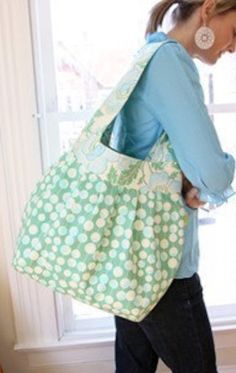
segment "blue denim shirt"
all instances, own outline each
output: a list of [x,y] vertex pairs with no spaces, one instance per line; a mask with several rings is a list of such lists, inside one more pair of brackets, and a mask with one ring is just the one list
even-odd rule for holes
[[[201,199],[216,204],[226,200],[229,193],[234,174],[235,162],[232,156],[223,152],[213,124],[207,110],[197,68],[191,57],[182,45],[170,38],[168,43],[163,44],[152,58],[127,102],[115,120],[113,128],[114,140],[112,147],[120,152],[136,158],[145,159],[154,144],[165,130],[168,135],[178,161],[183,172],[193,185],[199,189]],[[198,270],[199,255],[198,234],[198,220],[197,211],[186,207],[190,216],[189,223],[185,233],[185,245],[181,264],[175,278],[189,277]],[[167,35],[161,32],[157,32],[148,36],[147,43],[156,42],[169,39]]]

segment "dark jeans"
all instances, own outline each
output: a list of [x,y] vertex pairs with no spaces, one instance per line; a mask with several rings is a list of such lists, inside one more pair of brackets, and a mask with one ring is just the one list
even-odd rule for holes
[[115,355],[116,365],[116,373],[154,373],[157,367],[158,359],[160,357],[173,373],[217,373],[214,345],[211,329],[202,295],[202,288],[198,274],[194,274],[191,278],[181,279],[174,280],[167,292],[158,304],[148,315],[144,320],[138,323],[130,321],[120,317],[115,316],[116,332]]

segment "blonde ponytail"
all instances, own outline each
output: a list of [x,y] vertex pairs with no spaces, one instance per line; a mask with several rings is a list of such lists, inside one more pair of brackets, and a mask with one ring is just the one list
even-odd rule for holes
[[156,31],[159,25],[161,25],[163,21],[165,15],[169,9],[173,4],[178,3],[178,0],[163,0],[158,3],[151,9],[150,16],[147,26],[145,34],[146,35],[150,33],[152,33]]

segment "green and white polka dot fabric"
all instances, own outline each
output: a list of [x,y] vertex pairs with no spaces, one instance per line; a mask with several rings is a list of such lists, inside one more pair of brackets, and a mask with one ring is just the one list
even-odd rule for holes
[[166,135],[154,146],[147,159],[143,161],[118,153],[100,141],[102,135],[129,97],[149,60],[162,43],[154,43],[142,49],[133,66],[90,121],[70,151],[60,157],[59,161],[53,165],[38,183],[25,208],[22,227],[17,242],[17,248],[13,263],[16,270],[29,276],[40,283],[61,293],[70,295],[77,300],[136,322],[142,320],[154,307],[169,287],[175,275],[180,263],[184,241],[184,229],[187,222],[187,216],[181,197],[181,173],[170,144]]

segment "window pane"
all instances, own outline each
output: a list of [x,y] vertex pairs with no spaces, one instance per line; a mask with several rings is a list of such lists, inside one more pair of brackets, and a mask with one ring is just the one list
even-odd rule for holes
[[235,221],[236,213],[236,198],[233,196],[229,203],[218,208],[206,216],[202,213],[200,219],[201,224],[199,229],[200,233],[200,250],[201,254],[200,267],[200,273],[204,287],[205,299],[208,306],[214,305],[231,304],[236,304],[236,294],[235,290],[236,276],[236,249]]
[[75,316],[75,319],[87,318],[91,318],[96,317],[96,318],[105,317],[110,317],[111,315],[98,309],[89,306],[76,301],[74,301],[72,302],[73,312]]
[[70,150],[69,149],[74,141],[79,135],[84,125],[84,121],[61,121],[63,122],[59,122],[59,129],[60,147],[61,153],[66,152],[64,151]]
[[[208,306],[214,305],[232,304],[236,304],[236,294],[235,290],[236,276],[236,237],[235,232],[236,210],[236,195],[229,199],[228,203],[221,206],[207,214],[200,209],[200,250],[201,254],[200,267],[200,271],[203,283],[205,284],[204,289],[206,301]],[[236,157],[236,114],[218,114],[214,116],[214,122],[224,150],[230,152]],[[234,185],[236,180],[235,178]]]
[[[223,114],[215,114],[214,117],[214,124],[224,150],[225,151],[231,153],[236,159],[236,113],[225,113]],[[236,102],[236,96],[235,98],[235,104]]]
[[236,71],[235,67],[236,63],[236,58],[235,54],[233,55],[225,54],[215,65],[211,66],[206,65],[199,62],[195,61],[199,69],[201,78],[201,82],[204,88],[205,98],[205,102],[208,104],[236,103]]
[[134,53],[144,40],[144,26],[149,9],[156,1],[128,0],[113,1],[109,0],[101,0],[97,2],[93,0],[80,1],[76,0],[51,0],[51,8],[53,31],[53,36],[59,111],[77,111],[90,110],[98,104],[115,84],[126,69]]

